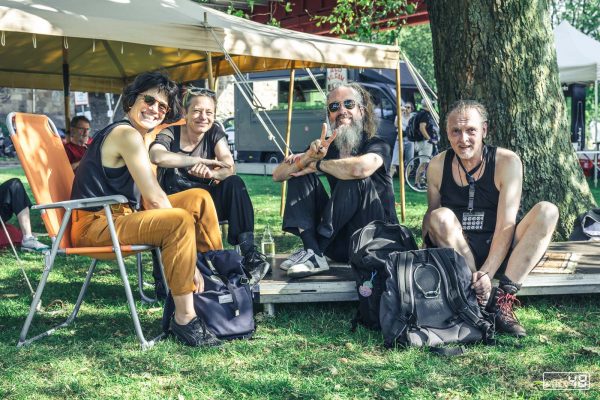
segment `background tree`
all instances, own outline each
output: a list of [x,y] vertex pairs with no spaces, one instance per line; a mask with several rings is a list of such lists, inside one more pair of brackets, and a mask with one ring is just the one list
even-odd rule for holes
[[524,168],[523,209],[528,209],[538,201],[547,200],[559,206],[561,217],[557,231],[561,239],[567,237],[577,214],[593,206],[594,202],[570,142],[565,116],[565,105],[559,82],[556,55],[550,22],[548,3],[542,0],[437,0],[428,2],[432,34],[436,78],[442,120],[450,104],[459,99],[476,99],[488,107],[490,132],[489,142],[511,149],[522,157]]

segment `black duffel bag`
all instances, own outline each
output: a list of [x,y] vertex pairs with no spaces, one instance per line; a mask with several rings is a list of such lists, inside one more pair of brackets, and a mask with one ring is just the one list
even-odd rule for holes
[[[204,253],[198,253],[197,266],[204,280],[204,292],[194,294],[194,307],[197,314],[205,323],[208,329],[220,339],[226,340],[237,339],[250,339],[255,331],[252,295],[249,283],[249,279],[242,265],[242,257],[236,252],[232,250],[217,250]],[[170,292],[164,307],[162,324],[164,332],[168,333],[170,329],[170,322],[175,310],[173,299]]]
[[389,348],[396,346],[437,347],[455,343],[462,344],[478,342],[492,343],[494,334],[492,319],[479,308],[474,290],[471,286],[472,275],[463,257],[452,249],[444,248],[392,253],[386,265],[387,277],[385,290],[381,298],[380,319],[385,346]]

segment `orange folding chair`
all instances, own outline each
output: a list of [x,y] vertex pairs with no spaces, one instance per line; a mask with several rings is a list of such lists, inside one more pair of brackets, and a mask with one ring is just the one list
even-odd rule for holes
[[[45,258],[45,267],[17,345],[19,347],[29,344],[36,340],[49,335],[58,329],[69,325],[76,317],[92,277],[98,260],[116,259],[124,286],[127,300],[137,336],[143,349],[147,349],[164,336],[164,333],[149,341],[143,335],[124,263],[123,257],[151,250],[159,251],[159,249],[148,245],[120,245],[112,219],[111,205],[127,203],[127,199],[122,195],[74,200],[70,200],[72,184],[74,175],[54,123],[45,115],[18,113],[10,113],[6,119],[12,140],[37,204],[31,208],[41,210],[41,216],[52,242],[51,250]],[[27,335],[49,275],[54,265],[57,254],[91,256],[92,261],[71,314],[64,322],[37,336],[27,339]],[[70,239],[71,211],[88,207],[102,207],[107,217],[107,221],[113,245],[97,247],[73,247]],[[149,300],[143,295],[141,275],[141,257],[138,257],[138,282],[143,299]]]

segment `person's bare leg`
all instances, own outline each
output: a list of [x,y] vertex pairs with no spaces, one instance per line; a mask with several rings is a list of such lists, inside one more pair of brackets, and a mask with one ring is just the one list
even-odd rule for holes
[[30,211],[28,207],[27,207],[17,214],[17,218],[19,225],[24,237],[28,237],[33,235],[32,234],[30,219]]
[[175,305],[175,313],[174,317],[175,321],[178,325],[185,325],[189,323],[192,319],[196,317],[196,313],[194,308],[193,297],[192,293],[187,293],[189,294],[173,296],[173,298]]
[[518,283],[522,283],[527,276],[544,254],[550,242],[558,220],[559,214],[558,209],[554,204],[547,202],[540,202],[533,207],[522,220],[517,227],[514,240],[515,246],[508,262],[505,274],[511,281]]
[[424,222],[423,230],[427,231],[434,244],[439,247],[450,248],[454,249],[465,258],[465,259],[472,273],[477,271],[474,256],[463,234],[462,228],[454,213],[449,209],[445,207],[441,207],[431,212]]

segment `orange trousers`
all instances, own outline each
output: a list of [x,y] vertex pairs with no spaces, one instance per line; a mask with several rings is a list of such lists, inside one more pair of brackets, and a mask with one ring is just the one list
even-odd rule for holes
[[[168,283],[173,295],[183,295],[194,291],[193,279],[198,251],[218,250],[223,248],[216,210],[210,194],[202,189],[192,189],[168,196],[173,209],[159,209],[134,212],[127,206],[113,207],[113,222],[121,245],[143,244],[160,247],[165,274]],[[112,244],[104,210],[95,212],[74,211],[72,219],[71,238],[73,244],[78,247],[97,246],[104,246]]]

